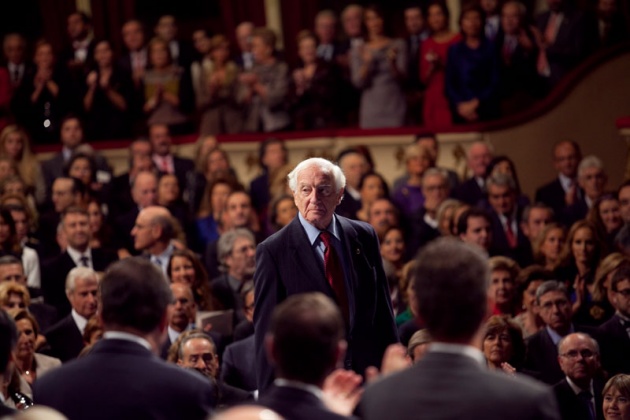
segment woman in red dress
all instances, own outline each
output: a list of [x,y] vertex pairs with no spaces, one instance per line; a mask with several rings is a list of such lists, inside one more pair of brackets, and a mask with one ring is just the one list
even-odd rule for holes
[[426,87],[423,111],[423,121],[425,126],[432,127],[440,127],[452,125],[452,117],[448,99],[445,94],[445,71],[448,48],[458,42],[461,38],[460,34],[451,32],[448,27],[449,23],[449,12],[444,2],[436,1],[429,5],[427,12],[427,22],[432,35],[422,43],[420,58],[420,78]]

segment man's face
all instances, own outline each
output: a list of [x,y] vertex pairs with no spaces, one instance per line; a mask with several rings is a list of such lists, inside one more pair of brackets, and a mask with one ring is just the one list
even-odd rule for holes
[[229,268],[229,274],[240,280],[250,279],[253,276],[255,268],[255,256],[256,248],[255,243],[246,237],[240,237],[235,240],[231,253],[225,259],[226,264]]
[[300,213],[305,220],[320,230],[325,230],[331,222],[335,208],[339,204],[344,191],[343,188],[337,191],[332,175],[325,173],[317,166],[311,166],[304,169],[298,174],[296,191],[294,191],[294,199]]
[[69,36],[71,40],[81,40],[87,36],[87,26],[80,15],[75,13],[69,16],[67,22],[67,31]]
[[387,200],[377,200],[370,206],[369,213],[369,218],[368,222],[375,230],[379,237],[383,235],[390,227],[398,225],[398,222],[395,209],[392,203]]
[[132,191],[132,196],[135,203],[142,208],[157,204],[157,181],[154,175],[146,173],[141,173],[135,180]]
[[88,246],[90,238],[89,216],[78,213],[70,213],[65,215],[63,222],[63,230],[69,246],[80,251],[84,251]]
[[342,21],[343,28],[346,35],[351,38],[355,38],[361,36],[362,12],[358,9],[351,9],[346,12],[343,16]]
[[178,331],[184,330],[190,323],[194,321],[196,314],[196,309],[194,299],[190,287],[180,283],[172,283],[170,287],[174,298],[174,303],[172,306],[170,314],[170,325]]
[[580,157],[578,152],[572,144],[567,142],[564,142],[557,145],[554,151],[554,167],[556,171],[570,178],[574,179],[577,174],[577,168],[579,163]]
[[625,279],[616,284],[616,290],[613,291],[613,303],[615,308],[623,315],[630,318],[630,279]]
[[448,197],[449,191],[447,179],[440,175],[432,175],[424,178],[422,182],[422,191],[425,198],[424,207],[429,211],[436,211],[440,204]]
[[552,213],[550,209],[544,208],[537,208],[535,207],[530,209],[528,220],[522,226],[523,231],[530,241],[534,241],[538,236],[542,230],[546,225],[552,221]]
[[540,297],[539,313],[544,323],[554,330],[559,332],[563,332],[567,331],[571,322],[572,311],[571,304],[566,295],[560,291],[549,291]]
[[507,216],[511,216],[514,210],[516,198],[514,192],[508,186],[492,185],[492,184],[488,186],[488,196],[489,202],[494,211],[498,214]]
[[521,18],[518,6],[512,3],[508,3],[503,6],[501,14],[501,26],[504,32],[508,34],[516,34],[521,24]]
[[333,42],[335,34],[336,19],[331,16],[321,16],[316,20],[315,25],[315,33],[320,43],[325,44],[329,44]]
[[67,293],[67,296],[73,309],[80,315],[87,319],[93,316],[97,310],[97,292],[98,282],[93,278],[83,279],[77,278],[75,282],[75,289]]
[[214,350],[214,346],[209,340],[202,338],[192,338],[186,342],[182,348],[182,358],[177,361],[178,365],[187,368],[192,368],[202,372],[205,376],[216,378],[218,373],[219,367],[218,358]]
[[252,213],[251,199],[245,192],[238,192],[230,195],[226,202],[226,207],[227,217],[232,228],[241,227],[247,227],[249,224],[251,219]]
[[150,128],[150,141],[153,148],[154,153],[161,156],[167,156],[170,152],[171,142],[171,138],[169,132],[168,127],[164,125],[155,125]]
[[460,239],[464,242],[474,244],[485,250],[489,249],[491,242],[491,227],[489,222],[483,217],[472,216],[474,217],[468,217],[467,228],[466,232],[460,234]]
[[177,32],[177,28],[176,26],[174,17],[169,15],[165,16],[162,16],[159,20],[155,30],[156,34],[167,42],[169,42],[175,38]]
[[286,162],[286,153],[281,143],[271,143],[266,147],[265,152],[262,159],[263,164],[269,169],[267,170],[272,170],[282,167]]
[[405,10],[404,12],[405,26],[409,34],[415,35],[420,33],[422,30],[424,25],[424,21],[420,7],[413,7]]
[[20,37],[16,36],[11,36],[4,40],[4,53],[8,61],[15,64],[21,64],[24,60],[25,45],[23,41]]
[[60,213],[67,208],[72,205],[76,204],[76,196],[72,192],[73,180],[66,178],[59,178],[54,181],[52,188],[52,199],[56,213]]
[[245,23],[238,26],[237,27],[235,32],[237,41],[239,48],[242,52],[249,52],[251,49],[251,41],[253,29],[253,26],[250,24]]
[[480,177],[484,176],[486,169],[492,158],[492,154],[490,150],[487,145],[481,143],[477,143],[472,145],[468,153],[468,165],[474,176]]
[[560,347],[558,359],[561,368],[565,375],[578,385],[589,384],[597,372],[600,366],[599,355],[595,346],[591,339],[586,338],[580,334],[570,334],[564,341]]
[[18,210],[11,210],[11,215],[15,223],[16,233],[19,240],[22,240],[27,237],[29,231],[29,227],[26,215],[24,211]]
[[80,145],[83,139],[83,133],[81,125],[78,119],[72,118],[65,121],[62,125],[60,135],[62,144],[69,149],[73,149]]
[[144,210],[139,213],[134,226],[131,232],[131,234],[134,239],[134,248],[137,250],[146,250],[155,244],[159,237],[156,226],[152,222],[150,215]]
[[630,186],[624,186],[619,192],[618,196],[620,207],[621,217],[625,224],[630,222]]
[[590,167],[583,170],[582,174],[579,177],[579,186],[583,189],[586,196],[593,201],[600,197],[604,193],[606,185],[607,179],[606,175],[601,168],[594,167]]
[[0,282],[10,281],[14,281],[25,286],[26,286],[26,278],[24,275],[22,264],[18,263],[13,264],[6,264],[0,265]]
[[144,36],[141,25],[137,21],[132,21],[123,25],[122,32],[123,41],[127,49],[131,51],[136,51],[142,48],[144,44]]
[[368,170],[368,165],[366,159],[361,155],[357,153],[353,153],[343,157],[339,164],[346,177],[347,186],[348,185],[356,189],[358,186],[362,177]]

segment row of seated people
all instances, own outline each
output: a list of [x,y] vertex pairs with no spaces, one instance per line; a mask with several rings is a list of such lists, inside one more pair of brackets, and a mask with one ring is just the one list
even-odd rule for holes
[[37,144],[55,144],[63,116],[70,111],[84,116],[90,139],[128,138],[146,124],[162,123],[179,132],[197,129],[203,135],[209,134],[334,127],[357,122],[361,128],[396,127],[411,123],[443,128],[455,123],[485,120],[524,109],[595,49],[623,41],[628,35],[614,1],[599,0],[596,15],[573,9],[566,1],[549,0],[549,11],[538,16],[535,25],[527,19],[532,12],[516,0],[501,5],[497,0],[482,0],[479,5],[462,10],[459,34],[448,30],[449,12],[442,1],[431,2],[425,9],[415,6],[405,9],[406,39],[389,37],[386,15],[377,7],[348,6],[342,13],[346,42],[337,41],[335,13],[325,9],[315,17],[314,32],[300,31],[297,42],[300,65],[291,71],[275,49],[276,37],[272,30],[243,22],[236,30],[240,53],[231,57],[228,37],[198,30],[193,33],[194,47],[177,36],[177,25],[173,15],[161,16],[148,43],[142,23],[133,19],[121,27],[126,53],[117,58],[110,41],[93,39],[90,18],[81,12],[69,15],[67,25],[69,45],[59,54],[45,39],[33,45],[32,61],[28,60],[25,38],[18,34],[8,34],[3,41],[7,65],[0,70],[1,121],[14,121],[24,126]]

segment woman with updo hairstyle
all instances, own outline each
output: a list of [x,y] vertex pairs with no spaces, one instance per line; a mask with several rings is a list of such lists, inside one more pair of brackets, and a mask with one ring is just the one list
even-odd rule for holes
[[489,370],[501,371],[513,375],[520,369],[524,360],[526,349],[522,334],[521,328],[507,316],[503,315],[494,315],[487,320],[485,324],[485,331],[481,349],[486,359]]
[[615,195],[608,193],[597,199],[589,211],[586,219],[590,221],[598,228],[601,237],[605,239],[608,249],[612,249],[614,245],[615,237],[623,225],[623,221],[621,217],[620,208],[620,203]]
[[192,251],[185,249],[175,249],[171,257],[167,269],[168,276],[172,283],[182,283],[190,286],[197,308],[202,311],[211,311],[215,307],[210,290],[210,283],[205,269],[197,257]]
[[557,223],[548,223],[541,231],[532,245],[533,251],[534,261],[548,270],[555,270],[560,263],[560,259],[565,242],[566,234],[564,227]]
[[630,375],[624,374],[619,374],[614,376],[606,383],[602,392],[603,398],[603,414],[605,420],[630,420]]

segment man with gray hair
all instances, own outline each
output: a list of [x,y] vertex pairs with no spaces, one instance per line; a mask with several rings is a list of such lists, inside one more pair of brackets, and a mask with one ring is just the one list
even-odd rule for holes
[[408,239],[408,255],[415,255],[416,251],[434,239],[440,236],[438,228],[437,211],[439,207],[449,196],[449,184],[447,172],[442,169],[433,167],[426,170],[422,178],[422,193],[425,199],[421,209],[413,215],[411,226],[412,230],[410,237]]
[[364,420],[390,418],[400,420],[422,417],[440,419],[471,418],[478,419],[558,419],[557,405],[550,390],[530,379],[519,377],[512,377],[488,371],[485,358],[478,348],[478,341],[488,312],[487,291],[490,275],[486,258],[479,249],[452,238],[440,238],[423,248],[416,260],[417,264],[413,276],[415,289],[423,292],[416,294],[413,304],[432,338],[432,342],[423,358],[411,368],[382,379],[367,387],[358,408]]
[[585,218],[589,210],[593,205],[605,192],[608,178],[604,168],[603,161],[594,155],[590,155],[583,158],[580,162],[577,169],[578,179],[578,186],[582,189],[583,193],[579,199],[573,204],[566,208],[563,218],[563,222],[569,226],[579,220]]
[[315,17],[314,24],[314,32],[317,38],[318,44],[316,52],[318,58],[320,58],[328,62],[332,61],[339,53],[339,47],[336,42],[337,17],[333,11],[326,9],[318,12]]
[[212,294],[222,305],[225,310],[230,309],[234,309],[239,318],[243,318],[240,293],[246,283],[252,280],[256,266],[256,245],[254,236],[251,231],[245,228],[239,228],[223,233],[219,239],[217,252],[221,268],[222,274],[211,281]]
[[254,276],[256,307],[254,315],[258,386],[262,394],[274,379],[265,354],[264,341],[275,306],[293,294],[319,291],[334,300],[340,309],[347,328],[346,336],[348,351],[344,361],[344,367],[362,374],[368,366],[379,366],[384,352],[388,345],[398,341],[391,305],[387,280],[382,266],[377,237],[371,225],[335,215],[335,209],[344,195],[345,177],[339,166],[321,158],[310,158],[298,164],[288,177],[299,215],[290,223],[258,246],[256,257],[256,270]]
[[72,309],[71,313],[56,324],[46,333],[46,338],[51,348],[50,355],[58,358],[64,362],[76,358],[83,348],[83,333],[89,319],[97,313],[97,291],[99,279],[97,274],[93,269],[86,267],[76,267],[67,274],[65,289],[67,298],[70,302]]

